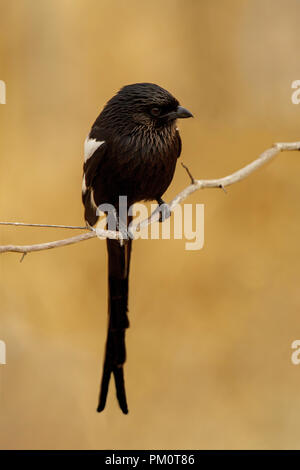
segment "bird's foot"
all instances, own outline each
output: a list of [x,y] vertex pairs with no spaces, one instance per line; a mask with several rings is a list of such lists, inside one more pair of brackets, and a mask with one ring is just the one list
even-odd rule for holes
[[123,245],[124,241],[134,238],[133,234],[131,230],[127,224],[127,220],[122,220],[122,218],[118,215],[117,211],[111,211],[107,214],[108,228],[109,230],[118,232],[118,238],[120,242],[121,245]]
[[157,201],[159,205],[158,209],[159,211],[159,222],[163,222],[171,216],[171,211],[169,206],[163,199],[159,198],[158,197]]

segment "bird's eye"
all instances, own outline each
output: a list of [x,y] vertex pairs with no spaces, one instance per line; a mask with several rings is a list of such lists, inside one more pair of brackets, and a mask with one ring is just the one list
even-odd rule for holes
[[161,110],[157,107],[153,107],[150,112],[151,112],[151,115],[156,117],[160,115]]

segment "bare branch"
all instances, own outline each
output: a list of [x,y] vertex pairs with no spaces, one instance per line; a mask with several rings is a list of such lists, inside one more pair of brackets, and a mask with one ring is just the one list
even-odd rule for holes
[[[211,188],[222,188],[225,192],[225,187],[236,183],[244,179],[263,165],[283,151],[291,151],[300,150],[300,142],[291,142],[289,143],[276,143],[270,148],[266,150],[255,160],[241,169],[227,176],[218,179],[200,180],[195,180],[186,166],[181,164],[186,170],[191,180],[191,184],[182,191],[168,204],[171,211],[191,194],[200,189]],[[29,224],[14,222],[0,222],[0,225],[16,225],[23,226],[46,227],[77,229],[85,229],[89,232],[62,240],[39,244],[23,246],[10,245],[0,246],[0,253],[9,252],[19,252],[25,254],[36,251],[40,251],[59,247],[74,244],[94,237],[120,239],[123,236],[118,232],[100,229],[94,230],[79,226],[50,225],[42,224]],[[133,233],[154,222],[159,220],[159,213],[156,209],[149,218],[131,227]]]
[[0,253],[9,252],[17,252],[25,254],[30,252],[46,250],[63,246],[69,245],[92,238],[96,237],[96,232],[87,232],[87,233],[61,240],[33,245],[12,245],[0,246]]
[[[73,244],[93,238],[97,237],[101,238],[105,238],[118,239],[120,234],[117,232],[106,230],[96,229],[98,230],[90,230],[86,233],[65,239],[56,241],[43,243],[39,244],[29,245],[8,245],[0,246],[0,253],[9,252],[17,252],[21,253],[26,254],[31,252],[40,251],[56,248]],[[22,256],[21,261],[24,260]]]
[[175,206],[181,202],[194,192],[200,189],[225,187],[238,182],[245,178],[276,156],[282,151],[289,151],[300,150],[300,142],[294,142],[290,143],[276,143],[270,148],[266,150],[255,160],[241,169],[227,176],[218,179],[202,180],[196,180],[194,184],[187,187],[172,200],[170,204],[171,210],[173,210]]
[[59,225],[39,224],[16,222],[0,222],[0,225],[12,226],[33,227],[45,227],[56,228],[71,229],[88,230],[92,230],[85,226],[77,226]]

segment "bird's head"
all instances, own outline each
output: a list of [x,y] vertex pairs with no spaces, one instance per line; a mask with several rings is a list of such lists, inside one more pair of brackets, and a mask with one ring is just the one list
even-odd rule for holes
[[178,118],[188,118],[193,116],[190,111],[179,105],[179,101],[166,90],[157,85],[150,83],[137,83],[125,86],[107,103],[101,115],[103,120],[110,121],[116,126],[116,124],[123,128],[130,128],[141,127],[160,128],[172,126]]

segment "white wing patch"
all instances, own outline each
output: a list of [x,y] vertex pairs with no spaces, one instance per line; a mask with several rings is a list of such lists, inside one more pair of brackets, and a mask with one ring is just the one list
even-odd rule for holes
[[94,209],[97,210],[97,206],[94,199],[94,192],[92,188],[90,195],[91,204]]
[[88,136],[85,141],[84,144],[84,161],[86,162],[94,153],[105,141],[97,141],[96,139],[92,139]]
[[85,194],[87,189],[86,184],[86,182],[85,175],[83,176],[82,185],[82,192],[83,196]]

